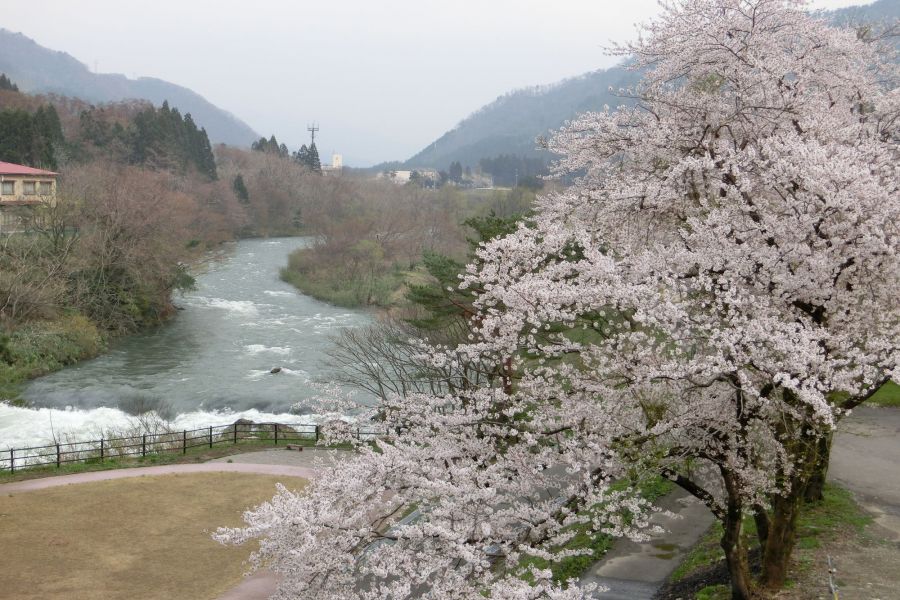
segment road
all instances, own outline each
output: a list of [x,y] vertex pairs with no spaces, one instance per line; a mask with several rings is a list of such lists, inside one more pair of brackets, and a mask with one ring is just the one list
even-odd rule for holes
[[829,478],[854,492],[860,504],[874,516],[876,522],[890,532],[892,541],[900,543],[900,409],[863,406],[857,409],[842,422],[834,441],[829,472]]

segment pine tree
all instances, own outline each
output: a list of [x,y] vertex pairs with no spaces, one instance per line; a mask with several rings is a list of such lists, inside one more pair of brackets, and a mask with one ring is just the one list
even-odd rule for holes
[[[427,251],[423,256],[423,265],[434,281],[426,284],[411,284],[406,294],[406,299],[423,310],[425,314],[409,321],[415,326],[427,330],[446,330],[456,321],[465,321],[474,311],[471,305],[476,296],[471,290],[459,288],[459,277],[465,270],[465,264],[442,254]],[[524,215],[515,215],[511,217],[499,217],[492,211],[488,216],[471,218],[462,223],[475,231],[475,237],[466,238],[470,249],[468,258],[470,263],[475,260],[475,251],[482,242],[501,237],[513,232]]]
[[463,170],[460,161],[455,161],[450,164],[449,170],[449,179],[457,183],[461,182]]
[[8,91],[19,92],[18,86],[11,81],[5,74],[0,74],[0,90],[4,90]]
[[315,172],[321,172],[321,165],[318,151],[314,142],[310,146],[308,150],[307,158],[306,163],[311,170]]
[[[136,115],[125,137],[131,151],[129,160],[135,164],[150,164],[159,168],[186,168],[191,167],[211,180],[217,180],[215,159],[206,130],[198,127],[189,113],[182,116],[178,108],[171,108],[166,100],[159,110],[152,108],[142,111]],[[93,126],[91,116],[82,114],[82,128]]]
[[54,107],[49,104],[38,108],[33,116],[22,110],[8,110],[0,112],[0,159],[7,161],[53,169],[57,168],[56,154],[64,142],[64,138],[59,117]]
[[28,164],[32,162],[33,154],[33,119],[27,112],[20,110],[5,110],[0,113],[0,160],[16,163]]
[[243,178],[241,174],[235,176],[233,183],[233,189],[235,194],[239,201],[245,204],[249,202],[249,193],[247,189]]
[[56,151],[64,141],[60,120],[57,112],[51,104],[38,108],[33,117],[32,162],[43,167],[53,169],[57,168]]

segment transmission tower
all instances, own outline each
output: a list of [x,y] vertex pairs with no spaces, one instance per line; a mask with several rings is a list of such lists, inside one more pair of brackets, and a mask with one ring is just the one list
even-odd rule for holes
[[315,135],[318,130],[319,132],[319,126],[315,123],[311,124],[313,125],[308,125],[307,129],[311,134],[311,144],[312,146],[315,142]]

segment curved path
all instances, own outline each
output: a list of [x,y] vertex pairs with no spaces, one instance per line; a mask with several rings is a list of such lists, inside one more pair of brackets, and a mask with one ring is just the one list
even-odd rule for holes
[[0,494],[31,491],[73,484],[147,476],[171,474],[213,472],[232,472],[269,475],[278,475],[307,478],[314,478],[317,471],[308,467],[266,464],[211,462],[195,464],[178,464],[117,469],[47,477],[4,484],[0,484]]
[[[0,484],[0,494],[31,491],[75,484],[136,477],[172,474],[216,472],[232,472],[252,474],[292,476],[310,479],[317,475],[317,471],[313,466],[317,457],[326,457],[331,460],[340,460],[338,451],[318,450],[295,452],[283,450],[269,450],[229,456],[205,463],[164,465],[118,469],[48,477],[4,484]],[[278,582],[277,576],[270,571],[261,570],[249,576],[217,600],[266,600],[274,593]]]

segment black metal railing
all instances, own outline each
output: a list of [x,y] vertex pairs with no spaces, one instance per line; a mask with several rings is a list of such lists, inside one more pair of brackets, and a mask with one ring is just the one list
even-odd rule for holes
[[[293,443],[313,445],[321,439],[320,425],[297,425],[278,423],[246,423],[236,422],[232,424],[177,431],[168,430],[160,433],[144,433],[135,435],[74,442],[62,442],[46,445],[0,450],[0,471],[6,470],[13,473],[24,468],[53,465],[60,469],[64,464],[84,462],[98,462],[118,458],[180,453],[185,454],[192,448],[230,444],[235,445],[242,441],[253,441],[275,445]],[[369,427],[349,425],[351,434],[359,441],[369,440],[382,435],[382,431]]]

